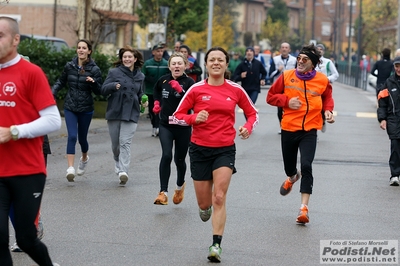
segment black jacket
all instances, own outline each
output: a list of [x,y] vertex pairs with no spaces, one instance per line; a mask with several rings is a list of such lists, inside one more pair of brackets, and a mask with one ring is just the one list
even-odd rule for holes
[[[371,73],[372,75],[377,77],[377,87],[379,90],[380,85],[384,83],[394,70],[392,59],[391,61],[390,58],[385,58],[376,62],[371,70]],[[378,73],[376,75],[375,71],[376,69]]]
[[[55,97],[58,92],[68,84],[68,91],[65,98],[64,107],[66,109],[73,112],[89,112],[94,110],[94,106],[92,92],[99,95],[102,82],[102,77],[100,69],[92,59],[83,66],[83,70],[79,69],[78,62],[78,58],[75,58],[66,64],[61,76],[52,87],[52,92]],[[95,82],[89,82],[85,80],[89,76],[93,78]]]
[[400,139],[400,77],[395,74],[387,79],[383,85],[381,90],[378,96],[378,103],[377,116],[379,123],[383,120],[387,120],[386,128],[389,139]]
[[[144,93],[143,91],[144,75],[140,70],[136,70],[132,71],[128,68],[122,65],[120,65],[110,70],[106,79],[101,89],[103,95],[109,95],[106,116],[106,120],[113,120],[132,121],[137,123],[140,115],[140,104],[141,98]],[[121,86],[117,91],[116,86],[119,82]]]
[[[183,90],[181,93],[177,93],[171,86],[168,82],[174,79],[171,74],[164,75],[158,80],[154,87],[154,92],[153,94],[154,100],[159,100],[161,109],[160,116],[160,124],[167,126],[169,126],[169,118],[174,113],[178,106],[182,98],[188,89],[195,83],[192,78],[188,77],[185,73],[176,79],[181,86]],[[181,127],[183,126],[177,125],[170,125],[176,127]]]
[[[237,66],[233,75],[233,79],[235,82],[240,81],[241,81],[241,86],[247,91],[256,91],[260,92],[260,82],[261,80],[265,80],[267,74],[265,69],[261,62],[255,59],[252,60],[251,63],[246,59],[244,59],[244,61]],[[242,78],[241,75],[242,72],[247,72],[246,78]]]

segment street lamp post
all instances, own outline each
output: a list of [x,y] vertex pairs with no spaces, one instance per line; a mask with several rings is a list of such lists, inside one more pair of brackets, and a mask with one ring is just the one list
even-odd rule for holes
[[169,7],[167,6],[160,6],[160,10],[164,23],[164,41],[166,44],[167,40],[167,20],[169,11]]
[[209,4],[208,23],[208,29],[207,46],[207,50],[209,50],[212,46],[212,30],[213,14],[214,2],[213,0],[209,0]]
[[398,0],[398,14],[397,29],[397,48],[400,48],[400,0]]
[[[358,46],[357,53],[357,62],[360,62],[361,58],[362,42],[362,0],[360,0],[359,3],[359,21],[358,25],[357,44],[357,48]],[[366,90],[366,77],[366,71],[367,70],[363,69],[363,75],[361,75],[362,77],[361,86],[363,90]],[[356,75],[356,79],[355,86],[358,87],[359,75],[359,70]]]
[[351,56],[352,46],[351,48],[352,40],[352,20],[353,4],[353,0],[350,0],[350,14],[348,30],[349,31],[348,34],[348,76],[350,79],[351,73],[351,64],[352,64],[351,60]]

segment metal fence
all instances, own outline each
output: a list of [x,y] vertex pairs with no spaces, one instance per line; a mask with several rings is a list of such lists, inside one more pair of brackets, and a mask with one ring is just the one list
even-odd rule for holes
[[366,69],[361,69],[360,65],[354,64],[349,65],[347,62],[338,62],[337,65],[337,69],[339,73],[339,77],[337,81],[342,83],[348,85],[359,88],[363,90],[367,90],[368,83],[368,79],[369,71],[368,73]]

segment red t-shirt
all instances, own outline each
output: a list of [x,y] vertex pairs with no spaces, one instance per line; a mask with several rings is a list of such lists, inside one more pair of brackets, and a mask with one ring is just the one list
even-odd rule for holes
[[[247,117],[247,121],[244,126],[247,128],[250,134],[255,126],[258,124],[258,113],[255,107],[245,91],[241,86],[229,80],[225,80],[224,84],[220,86],[213,86],[208,84],[206,79],[193,85],[186,93],[182,99],[174,114],[175,119],[183,120],[188,124],[193,126],[191,141],[197,145],[209,147],[226,147],[234,144],[234,140],[236,136],[236,129],[234,128],[235,120],[235,111],[236,105],[242,108]],[[197,124],[195,121],[197,114],[202,110],[206,110],[209,114],[207,121]],[[193,109],[194,114],[188,114],[189,109]]]
[[[47,79],[41,68],[25,60],[21,59],[17,64],[4,68],[0,69],[0,127],[8,127],[28,123],[33,121],[40,117],[39,111],[56,104]],[[0,145],[0,178],[21,175],[26,175],[42,173],[46,174],[46,170],[42,148],[43,137],[38,137],[31,139],[20,139],[16,141],[12,140],[6,143]]]

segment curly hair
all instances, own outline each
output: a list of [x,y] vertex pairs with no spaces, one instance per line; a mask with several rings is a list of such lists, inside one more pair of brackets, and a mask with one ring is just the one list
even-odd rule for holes
[[168,61],[168,66],[170,66],[170,62],[172,58],[177,57],[181,57],[183,60],[185,64],[185,65],[189,65],[189,63],[187,57],[185,56],[180,52],[175,52],[172,54],[171,55]]

